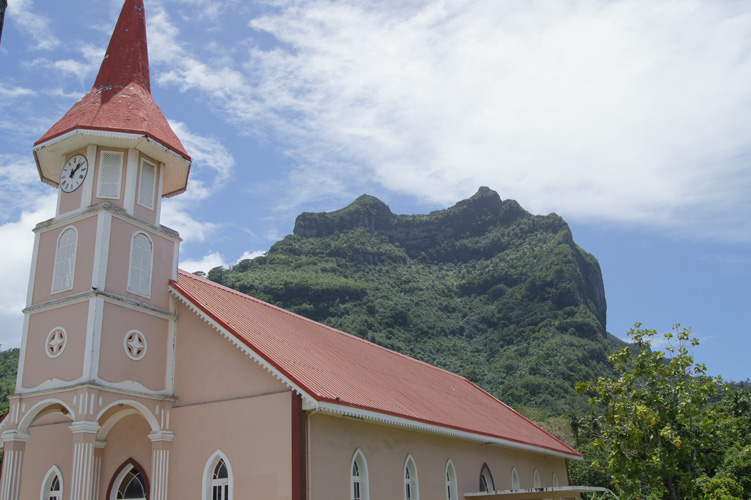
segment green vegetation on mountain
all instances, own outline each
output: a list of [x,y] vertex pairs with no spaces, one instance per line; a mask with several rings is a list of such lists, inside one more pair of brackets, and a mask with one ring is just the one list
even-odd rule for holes
[[303,213],[297,218],[293,234],[274,244],[265,257],[242,261],[229,269],[216,268],[209,271],[208,278],[307,317],[460,374],[512,405],[522,404],[562,414],[584,400],[573,390],[576,382],[612,374],[608,356],[618,343],[606,333],[606,304],[601,272],[597,260],[574,243],[569,226],[558,215],[534,216],[510,199],[502,201],[496,192],[483,187],[473,196],[447,209],[424,215],[394,215],[385,203],[365,194],[343,209],[328,213]]

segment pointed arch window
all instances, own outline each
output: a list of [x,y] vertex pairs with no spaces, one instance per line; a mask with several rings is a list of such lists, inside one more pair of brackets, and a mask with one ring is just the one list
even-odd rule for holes
[[367,463],[362,452],[358,448],[353,457],[350,472],[350,496],[351,500],[369,500],[369,493],[368,472]]
[[552,480],[553,487],[559,487],[559,483],[557,473],[553,471]]
[[511,488],[513,490],[518,490],[520,489],[520,485],[518,473],[515,467],[512,471]]
[[405,500],[419,500],[419,486],[416,466],[412,457],[408,456],[404,469],[404,488]]
[[535,468],[534,473],[534,478],[533,480],[534,488],[537,489],[541,488],[541,480],[538,472]]
[[446,468],[446,500],[458,500],[458,492],[457,479],[455,469],[451,460],[448,460]]
[[229,462],[227,458],[221,451],[216,451],[206,464],[204,475],[204,491],[203,500],[232,500],[232,470]]
[[111,484],[110,489],[109,500],[144,500],[148,499],[149,489],[148,481],[143,471],[139,465],[130,460],[121,467]]
[[142,232],[137,232],[132,239],[129,270],[128,285],[128,291],[146,298],[150,298],[152,272],[153,252],[153,244],[149,236]]
[[481,471],[480,480],[480,492],[490,492],[495,491],[494,483],[488,465],[484,464]]
[[77,247],[77,229],[74,227],[68,227],[62,231],[58,238],[56,249],[51,293],[57,293],[69,290],[73,288]]
[[53,466],[47,473],[43,482],[41,496],[41,500],[62,500],[63,496],[63,488],[62,475],[57,466]]

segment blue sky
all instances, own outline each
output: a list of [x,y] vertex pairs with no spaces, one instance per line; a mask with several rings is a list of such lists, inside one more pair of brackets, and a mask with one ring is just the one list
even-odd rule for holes
[[[659,0],[608,1],[422,0],[267,0],[146,0],[153,95],[194,160],[188,192],[165,202],[162,222],[182,233],[181,267],[206,270],[261,253],[292,230],[297,213],[339,209],[364,192],[381,198],[397,213],[422,213],[450,206],[486,185],[537,214],[558,213],[570,223],[577,243],[601,261],[608,303],[608,331],[621,338],[636,321],[664,332],[677,322],[692,328],[703,344],[693,354],[714,373],[735,381],[750,378],[751,326],[751,118],[751,4],[745,1]],[[0,49],[0,242],[0,341],[5,349],[19,344],[34,225],[54,215],[55,190],[40,183],[31,152],[32,144],[90,89],[123,1],[119,0],[9,0]]]

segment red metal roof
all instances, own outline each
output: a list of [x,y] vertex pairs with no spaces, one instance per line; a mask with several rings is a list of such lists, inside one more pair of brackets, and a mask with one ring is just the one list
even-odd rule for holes
[[459,431],[463,431],[545,449],[578,457],[578,453],[466,379],[462,377],[289,312],[181,270],[177,282],[171,282],[173,290],[252,350],[316,401],[365,410]]
[[34,144],[37,146],[76,129],[84,129],[145,135],[189,161],[190,157],[151,96],[149,65],[143,0],[126,0],[114,31],[94,85],[90,91],[80,100],[47,132]]

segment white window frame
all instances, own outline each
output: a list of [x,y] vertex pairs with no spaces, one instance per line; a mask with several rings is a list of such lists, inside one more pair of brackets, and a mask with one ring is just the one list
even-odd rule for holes
[[[417,470],[415,462],[412,456],[408,455],[404,465],[403,472],[404,486],[403,491],[405,500],[419,500],[419,482]],[[410,496],[407,495],[408,486],[410,491]]]
[[511,490],[519,490],[520,488],[519,476],[516,468],[512,468],[511,486]]
[[[64,492],[63,475],[57,466],[53,465],[47,473],[42,483],[40,500],[62,500]],[[58,495],[53,496],[50,491],[50,489],[55,478],[57,478],[60,486]]]
[[[122,187],[122,178],[124,155],[122,152],[109,150],[102,150],[100,153],[99,159],[97,183],[97,192],[96,197],[100,199],[120,199]],[[117,195],[114,195],[103,193],[103,172],[102,172],[105,153],[119,156],[119,163],[116,188]]]
[[[480,491],[492,492],[495,491],[494,481],[493,480],[492,475],[487,464],[483,464],[481,471],[480,480]],[[483,490],[483,481],[485,485]]]
[[[144,231],[137,231],[131,239],[130,259],[128,269],[128,279],[127,292],[135,294],[150,299],[150,295],[153,275],[153,267],[154,243],[151,237]],[[134,254],[136,239],[139,235],[143,235],[148,239],[150,246],[150,254],[148,257],[148,270],[134,270]],[[137,289],[132,281],[134,271],[143,273],[147,275],[147,284],[144,290]]]
[[536,468],[534,471],[533,482],[533,484],[535,489],[541,488],[541,478]]
[[213,488],[214,484],[213,479],[213,472],[220,461],[223,461],[228,473],[228,495],[226,500],[233,500],[233,474],[231,465],[229,460],[225,454],[220,450],[216,450],[211,456],[206,463],[204,471],[202,486],[203,496],[203,500],[212,500],[213,496]]
[[556,472],[554,471],[552,475],[552,481],[553,487],[559,487],[559,482],[558,477]]
[[[110,500],[117,500],[117,496],[119,488],[125,477],[132,469],[136,469],[141,476],[143,481],[144,487],[146,487],[147,481],[148,478],[144,477],[143,478],[144,474],[136,464],[130,459],[120,471],[116,477],[112,484],[112,488],[110,492]],[[143,499],[133,499],[136,500],[147,500],[150,492],[146,490],[146,497]]]
[[[156,164],[145,159],[141,159],[137,196],[137,204],[150,210],[154,210],[155,204],[155,197],[157,185],[159,180],[158,177],[158,168]],[[150,195],[142,197],[142,191],[144,183],[144,166],[145,164],[153,168],[154,175],[153,176],[152,186]]]
[[[58,236],[55,248],[55,254],[51,290],[51,294],[59,293],[73,289],[74,285],[75,271],[77,252],[78,232],[76,226],[68,226],[62,230]],[[57,289],[55,286],[58,280],[58,273],[64,272],[62,264],[62,257],[60,254],[60,244],[63,237],[68,231],[72,231],[75,237],[72,252],[70,265],[68,270],[69,274],[68,286],[63,286]]]
[[[360,449],[357,449],[354,454],[350,464],[350,500],[369,500],[369,482],[367,462],[364,455]],[[356,483],[359,484],[359,499],[355,494],[355,489]],[[354,475],[354,468],[356,464],[360,475]]]
[[446,500],[458,500],[458,483],[455,468],[450,458],[447,462],[445,474],[446,482]]

